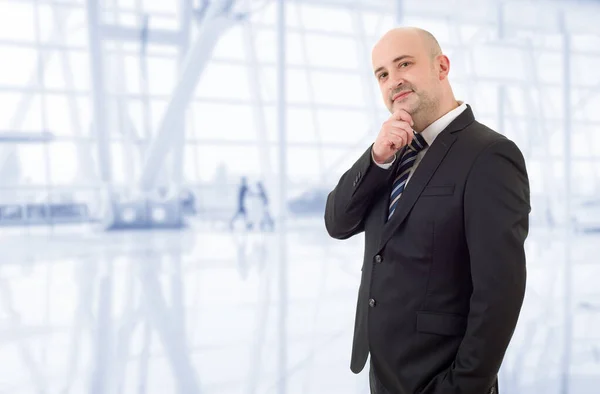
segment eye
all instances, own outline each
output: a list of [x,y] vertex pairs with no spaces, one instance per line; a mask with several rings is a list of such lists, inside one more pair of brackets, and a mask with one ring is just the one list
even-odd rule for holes
[[400,63],[399,66],[400,67],[408,67],[409,64],[410,66],[410,62],[402,62],[404,63]]
[[378,79],[381,80],[387,76],[387,73],[384,72],[384,73],[379,74]]

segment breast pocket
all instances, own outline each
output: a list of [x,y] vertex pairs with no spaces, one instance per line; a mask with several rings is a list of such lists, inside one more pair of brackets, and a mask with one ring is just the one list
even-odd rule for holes
[[454,184],[450,185],[432,185],[425,187],[420,196],[449,196],[454,194],[455,185]]

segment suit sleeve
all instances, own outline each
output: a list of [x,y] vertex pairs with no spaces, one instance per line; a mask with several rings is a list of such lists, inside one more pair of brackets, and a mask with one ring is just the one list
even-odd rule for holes
[[453,394],[486,394],[495,381],[508,346],[514,332],[523,302],[526,284],[526,264],[524,244],[529,228],[530,196],[529,185],[524,158],[516,145],[507,138],[489,145],[475,161],[467,180],[464,197],[464,223],[469,254],[473,289],[466,332],[455,359],[436,393]]
[[326,229],[331,237],[338,239],[345,239],[364,231],[364,222],[365,216],[375,197],[382,191],[391,175],[392,171],[378,166],[373,162],[371,154],[372,144],[354,164],[351,168],[342,175],[337,185],[329,194],[327,198],[324,217]]

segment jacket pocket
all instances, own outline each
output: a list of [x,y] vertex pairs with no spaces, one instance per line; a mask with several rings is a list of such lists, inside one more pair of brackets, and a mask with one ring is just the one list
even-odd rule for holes
[[467,317],[459,315],[446,313],[423,311],[417,311],[417,332],[451,336],[463,336],[466,330],[467,324]]
[[421,192],[421,196],[438,196],[451,195],[454,193],[454,189],[455,187],[453,183],[452,185],[428,186],[424,188],[422,194]]

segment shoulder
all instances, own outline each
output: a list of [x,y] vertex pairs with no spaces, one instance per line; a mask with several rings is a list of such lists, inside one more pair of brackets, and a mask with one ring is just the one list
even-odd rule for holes
[[496,131],[484,124],[477,121],[476,120],[462,131],[461,140],[467,145],[469,150],[473,152],[475,157],[498,151],[505,151],[522,156],[522,154],[518,146],[508,137]]
[[465,137],[466,141],[474,147],[480,147],[484,148],[497,142],[502,141],[509,140],[506,136],[496,131],[484,124],[477,121],[475,121],[472,123],[462,131],[463,137]]

